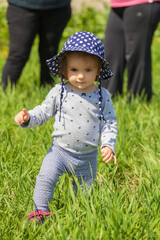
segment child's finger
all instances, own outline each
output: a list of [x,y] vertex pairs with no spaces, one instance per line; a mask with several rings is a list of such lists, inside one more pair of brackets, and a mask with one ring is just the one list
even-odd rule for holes
[[19,113],[17,114],[15,118],[15,122],[18,124],[23,124],[23,123],[28,121],[30,117],[26,109],[24,109]]
[[15,120],[18,125],[22,120],[23,118],[21,114],[20,113],[16,115]]
[[24,117],[23,115],[23,119],[25,122],[29,120],[29,115],[25,115]]
[[113,156],[110,157],[105,160],[103,158],[103,160],[107,165],[113,158]]
[[15,121],[18,125],[19,123],[18,122],[18,118],[16,114],[15,119]]
[[22,111],[24,115],[28,115],[28,113],[26,109],[23,109]]
[[105,161],[111,157],[111,153],[109,152],[106,153],[101,155],[103,159],[103,161]]
[[112,152],[112,150],[108,148],[102,148],[101,151],[101,156],[104,157],[111,154]]
[[23,115],[23,119],[24,121],[28,121],[29,119],[29,115],[27,110],[25,109],[22,110]]
[[115,155],[113,157],[114,160],[114,164],[117,164],[117,159]]
[[113,159],[113,154],[108,153],[103,159],[103,161],[107,163]]

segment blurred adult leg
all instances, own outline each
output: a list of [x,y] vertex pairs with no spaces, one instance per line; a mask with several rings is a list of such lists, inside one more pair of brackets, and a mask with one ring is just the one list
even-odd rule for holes
[[113,96],[118,93],[122,94],[123,82],[123,76],[125,65],[125,44],[124,40],[123,23],[123,13],[125,8],[112,8],[110,12],[109,17],[107,23],[104,42],[105,52],[105,56],[109,63],[112,71],[113,73],[113,77],[108,81],[104,81],[102,82],[102,86],[108,89],[109,91]]
[[35,15],[34,11],[28,10],[24,8],[19,7],[15,5],[10,4],[7,10],[7,17],[9,29],[9,35],[10,39],[9,48],[9,54],[5,65],[3,69],[2,78],[2,84],[4,89],[6,88],[8,84],[8,80],[10,80],[12,85],[16,83],[19,78],[23,68],[27,60],[28,60],[32,44],[36,34],[37,30],[37,19]]
[[152,84],[151,61],[151,47],[153,35],[158,23],[160,14],[160,3],[153,3],[151,4],[147,3],[145,4],[141,4],[129,7],[125,9],[124,16],[124,29],[125,33],[126,51],[126,55],[128,75],[128,91],[134,94],[134,96],[139,95],[144,91],[147,96],[148,102],[151,98],[152,94]]
[[40,41],[39,44],[39,51],[41,67],[41,85],[45,85],[46,83],[53,84],[53,79],[50,74],[50,72],[46,64],[46,60],[52,57],[57,54],[58,50],[58,46],[64,29],[65,28],[67,23],[71,16],[71,8],[69,4],[68,6],[61,8],[53,9],[51,10],[41,11],[40,21],[39,30]]

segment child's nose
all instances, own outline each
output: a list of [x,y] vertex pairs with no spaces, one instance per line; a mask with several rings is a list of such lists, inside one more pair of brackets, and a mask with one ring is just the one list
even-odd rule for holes
[[78,74],[78,78],[81,79],[85,78],[84,77],[84,72],[83,74],[82,72]]

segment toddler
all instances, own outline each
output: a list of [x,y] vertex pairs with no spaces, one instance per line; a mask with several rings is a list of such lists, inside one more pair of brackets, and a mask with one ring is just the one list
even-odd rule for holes
[[[55,186],[58,181],[60,176],[64,173],[74,174],[78,179],[81,187],[83,181],[89,190],[96,177],[97,169],[97,156],[98,152],[97,147],[101,145],[101,155],[105,163],[109,163],[113,158],[115,165],[117,162],[115,155],[115,146],[117,134],[117,122],[112,102],[108,91],[101,87],[101,81],[107,80],[112,76],[112,72],[110,71],[108,62],[104,58],[104,48],[102,43],[93,33],[81,31],[74,34],[66,41],[61,52],[46,62],[51,72],[62,79],[60,83],[53,87],[42,104],[29,111],[23,109],[15,118],[16,123],[23,127],[33,127],[44,124],[54,115],[54,130],[52,134],[53,142],[43,161],[39,174],[36,180],[36,184],[33,197],[36,210],[28,215],[28,221],[35,220],[39,223],[44,221],[44,215],[50,215],[48,204],[52,199]],[[76,191],[76,185],[74,182],[74,187]],[[98,86],[94,83],[98,81]]]

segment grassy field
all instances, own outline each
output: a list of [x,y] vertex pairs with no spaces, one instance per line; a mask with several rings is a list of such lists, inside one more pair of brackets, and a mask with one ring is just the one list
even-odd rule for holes
[[[116,146],[116,153],[118,161],[117,166],[112,163],[107,165],[102,162],[100,154],[98,158],[98,172],[95,185],[93,187],[93,194],[88,201],[89,191],[86,197],[80,188],[76,199],[72,189],[72,178],[67,175],[62,176],[56,187],[54,196],[50,205],[51,211],[55,211],[55,216],[48,217],[43,225],[38,226],[34,223],[30,224],[26,222],[27,214],[31,212],[33,203],[32,197],[37,175],[44,157],[52,141],[51,137],[53,118],[43,126],[32,129],[22,129],[14,123],[14,117],[23,107],[30,109],[39,104],[44,99],[50,88],[48,85],[47,88],[39,87],[39,61],[37,52],[38,44],[38,39],[36,38],[31,54],[30,58],[23,72],[17,87],[11,90],[9,86],[5,94],[0,86],[0,119],[0,212],[0,239],[38,239],[97,240],[101,239],[106,240],[140,240],[160,239],[160,137],[160,94],[159,79],[160,71],[159,67],[160,57],[160,25],[156,32],[152,46],[153,58],[153,97],[151,103],[147,103],[140,98],[133,100],[128,105],[126,97],[126,91],[124,88],[124,96],[118,97],[114,100],[114,104],[118,122],[119,133]],[[76,31],[85,30],[95,33],[103,41],[105,25],[109,9],[104,10],[104,12],[96,12],[90,9],[80,14],[73,15],[72,19],[65,30],[60,45],[61,48],[65,40]],[[6,8],[0,8],[0,78],[2,73],[2,69],[6,59],[8,50],[8,39],[7,24],[5,16]]]

